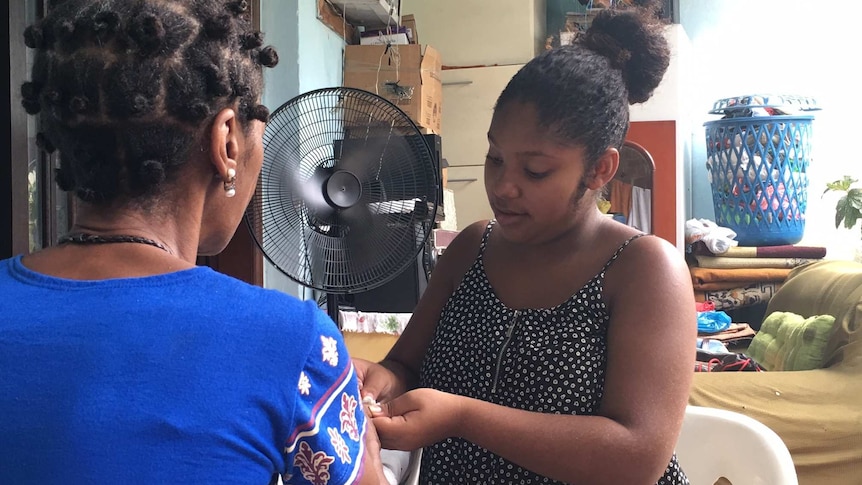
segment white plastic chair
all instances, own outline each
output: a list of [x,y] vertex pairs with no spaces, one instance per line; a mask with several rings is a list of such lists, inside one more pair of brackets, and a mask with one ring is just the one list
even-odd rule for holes
[[[721,409],[693,406],[687,406],[681,432],[676,448],[676,453],[680,464],[690,481],[691,485],[713,485],[723,477],[732,485],[799,485],[791,456],[785,444],[775,432],[760,422],[746,415]],[[400,467],[391,466],[398,469],[400,480],[391,482],[401,485],[417,485],[421,450],[416,450],[407,458],[403,455],[398,458]],[[409,461],[409,465],[404,465],[404,461]]]
[[680,436],[676,448],[676,452],[680,465],[690,480],[691,485],[714,485],[722,476],[733,485],[798,485],[797,475],[790,453],[782,440],[774,431],[755,419],[739,413],[721,409],[693,406],[687,406]]

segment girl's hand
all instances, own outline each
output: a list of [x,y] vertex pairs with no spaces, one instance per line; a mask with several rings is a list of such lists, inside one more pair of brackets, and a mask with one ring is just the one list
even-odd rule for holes
[[363,359],[357,358],[352,358],[355,367],[360,387],[360,393],[363,398],[369,397],[376,401],[382,402],[387,401],[395,397],[397,391],[399,379],[391,370],[380,364]]
[[380,405],[380,412],[376,412],[375,408],[370,409],[379,435],[381,443],[384,448],[410,451],[427,446],[450,437],[458,436],[464,413],[465,398],[455,395],[427,388],[419,388],[408,392],[393,400]]

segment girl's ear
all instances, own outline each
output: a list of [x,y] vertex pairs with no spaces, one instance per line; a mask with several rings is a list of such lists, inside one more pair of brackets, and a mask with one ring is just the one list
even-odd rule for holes
[[238,138],[240,127],[235,111],[229,108],[226,108],[217,113],[213,120],[210,130],[210,160],[214,167],[216,172],[221,175],[222,179],[227,180],[231,177],[227,174],[229,169],[237,170],[237,158],[239,150]]
[[591,177],[586,182],[587,187],[592,190],[596,190],[600,189],[610,182],[616,173],[619,166],[619,151],[615,148],[608,148],[599,158],[594,166]]

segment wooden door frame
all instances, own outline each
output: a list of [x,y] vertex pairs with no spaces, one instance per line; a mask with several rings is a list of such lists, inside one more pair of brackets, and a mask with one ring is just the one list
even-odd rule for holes
[[677,177],[676,168],[678,163],[676,149],[676,140],[677,126],[675,121],[667,120],[663,121],[649,121],[631,122],[626,139],[640,145],[649,152],[654,161],[655,167],[651,194],[653,199],[652,206],[652,233],[665,239],[672,244],[677,245],[677,239],[682,227],[676,226],[680,215],[677,209],[676,190],[677,184],[682,183]]

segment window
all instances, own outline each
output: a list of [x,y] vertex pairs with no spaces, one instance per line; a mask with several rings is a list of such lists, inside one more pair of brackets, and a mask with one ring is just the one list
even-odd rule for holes
[[53,180],[53,169],[57,156],[50,156],[38,148],[35,141],[39,128],[37,119],[26,114],[20,104],[20,85],[28,79],[34,53],[23,45],[23,30],[35,22],[45,13],[45,0],[27,0],[23,2],[9,2],[9,29],[7,33],[10,57],[10,72],[8,80],[9,93],[6,104],[9,110],[10,130],[10,157],[9,176],[3,188],[11,194],[12,202],[8,216],[10,240],[4,242],[3,257],[25,252],[34,251],[50,245],[57,237],[68,229],[69,213],[69,199],[66,194],[58,190]]

